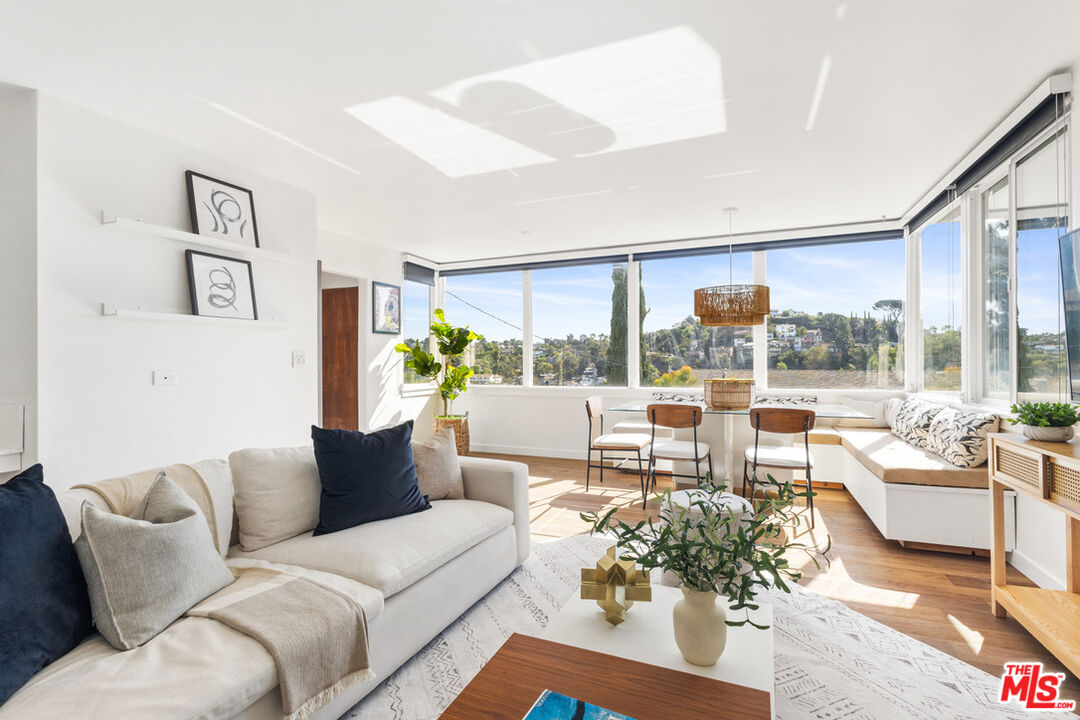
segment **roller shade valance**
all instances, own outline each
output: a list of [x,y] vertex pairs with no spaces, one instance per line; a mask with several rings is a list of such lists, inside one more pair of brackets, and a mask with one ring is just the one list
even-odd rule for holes
[[446,269],[439,272],[444,277],[530,270],[539,270],[566,267],[572,267],[599,264],[625,263],[628,259],[627,253],[626,254],[612,255],[545,261],[513,263],[479,267]]
[[431,286],[435,286],[435,271],[431,268],[410,262],[404,262],[404,279],[410,281]]
[[[777,240],[733,244],[732,251],[736,253],[762,251],[862,242],[870,242],[899,239],[904,237],[903,230],[890,230],[842,234],[836,234]],[[639,261],[702,256],[707,255],[726,254],[729,248],[727,244],[712,246],[641,252],[633,253],[633,259]]]

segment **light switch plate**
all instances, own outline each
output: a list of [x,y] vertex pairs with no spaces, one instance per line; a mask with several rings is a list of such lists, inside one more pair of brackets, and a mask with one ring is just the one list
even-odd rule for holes
[[153,371],[153,385],[158,386],[168,386],[177,385],[178,382],[177,373],[173,371]]
[[306,354],[304,351],[294,350],[292,353],[292,367],[300,367],[306,365]]

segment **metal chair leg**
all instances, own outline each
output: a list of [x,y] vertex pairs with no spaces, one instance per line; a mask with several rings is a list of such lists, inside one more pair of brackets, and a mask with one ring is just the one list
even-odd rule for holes
[[604,457],[604,451],[600,449],[600,468],[599,466],[600,474],[600,478],[599,480],[601,484],[603,483],[605,458]]
[[706,457],[708,461],[708,473],[710,481],[715,488],[716,485],[716,479],[714,474],[713,465],[711,454],[711,448]]
[[639,479],[643,495],[645,498],[645,478],[643,474],[642,465],[642,460],[640,452],[640,448],[637,452],[637,461],[639,472]]
[[700,462],[700,458],[697,457],[695,448],[695,468],[696,484],[699,489],[701,485]]
[[746,499],[747,490],[747,486],[749,482],[747,471],[748,464],[744,457],[743,471],[742,478],[741,496]]
[[591,469],[591,455],[592,449],[591,443],[587,451],[586,470],[586,492],[590,491],[589,490],[589,486]]
[[815,527],[815,519],[813,503],[813,493],[812,486],[811,469],[809,465],[807,465],[806,472],[806,488],[808,493],[807,504],[810,515],[809,528],[814,529]]
[[645,510],[647,505],[647,495],[650,482],[655,474],[655,459],[650,452],[647,471],[642,489],[643,500],[642,509]]

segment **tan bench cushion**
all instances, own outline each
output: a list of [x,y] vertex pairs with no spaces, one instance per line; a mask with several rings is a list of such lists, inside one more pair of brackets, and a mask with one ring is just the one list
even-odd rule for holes
[[988,475],[986,466],[964,469],[955,467],[940,457],[910,445],[885,429],[838,428],[843,447],[865,467],[887,483],[983,489],[988,488]]

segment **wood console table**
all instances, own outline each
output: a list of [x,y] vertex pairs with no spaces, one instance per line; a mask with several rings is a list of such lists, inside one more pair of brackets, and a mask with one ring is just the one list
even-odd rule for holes
[[[1036,442],[1014,433],[998,433],[990,435],[990,458],[989,462],[992,526],[991,569],[991,608],[996,616],[1004,617],[1007,611],[1073,673],[1080,676],[1080,441],[1065,443]],[[1004,545],[1004,491],[1006,487],[1034,498],[1059,510],[1066,515],[1067,588],[1063,591],[1013,585],[1006,583],[1006,563]]]

